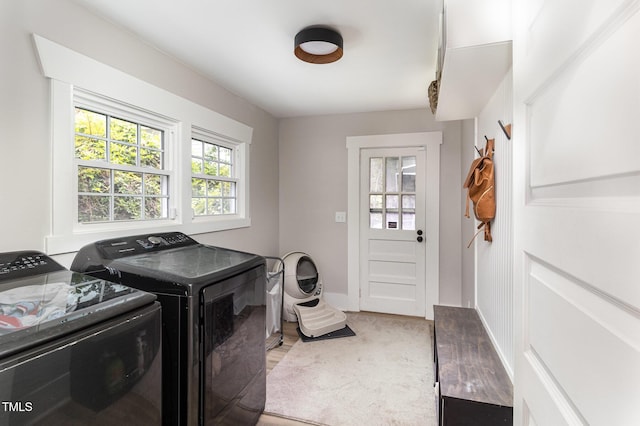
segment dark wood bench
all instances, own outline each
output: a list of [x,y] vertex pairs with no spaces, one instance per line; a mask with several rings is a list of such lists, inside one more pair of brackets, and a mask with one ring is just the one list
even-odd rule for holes
[[439,426],[467,425],[511,425],[513,421],[513,385],[475,309],[440,306],[434,306],[434,347],[435,379],[439,389],[438,408]]

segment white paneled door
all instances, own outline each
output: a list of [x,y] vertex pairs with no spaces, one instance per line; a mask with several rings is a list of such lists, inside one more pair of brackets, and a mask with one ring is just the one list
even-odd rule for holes
[[577,0],[549,1],[514,0],[514,136],[515,260],[515,400],[514,425],[640,425],[640,0]]
[[355,311],[364,310],[418,316],[433,320],[433,305],[439,303],[439,248],[440,148],[442,141],[442,132],[422,132],[397,134],[353,136],[347,138],[348,160],[348,299],[349,309]]
[[360,216],[361,235],[361,283],[360,306],[362,310],[417,316],[425,316],[425,179],[424,175],[425,161],[425,148],[397,148],[393,149],[368,149],[361,152]]

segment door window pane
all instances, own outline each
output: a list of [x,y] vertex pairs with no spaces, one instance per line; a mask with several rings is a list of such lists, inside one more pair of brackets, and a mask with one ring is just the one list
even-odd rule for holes
[[415,186],[416,164],[416,157],[414,156],[402,157],[402,192],[415,192]]
[[386,216],[386,229],[399,229],[399,223],[398,225],[399,216],[397,212],[393,212],[391,213],[387,213]]
[[370,213],[370,228],[373,229],[382,229],[382,218],[383,214],[380,212],[373,212],[375,213]]
[[400,165],[398,157],[386,157],[386,186],[385,190],[388,192],[398,192],[398,184],[400,172]]
[[382,210],[382,202],[383,196],[381,195],[370,195],[370,210]]
[[416,196],[414,195],[403,195],[402,198],[402,206],[403,210],[411,209],[415,209]]
[[383,158],[376,157],[374,158],[370,158],[370,186],[369,191],[378,193],[383,192],[384,171],[383,166]]
[[416,198],[415,194],[410,195],[402,195],[402,212],[403,210],[402,219],[402,230],[415,230],[415,206]]
[[395,195],[386,195],[386,209],[389,210],[397,210],[399,206],[398,202],[399,196],[394,194]]
[[411,212],[403,212],[402,217],[402,229],[405,230],[415,230],[415,213]]

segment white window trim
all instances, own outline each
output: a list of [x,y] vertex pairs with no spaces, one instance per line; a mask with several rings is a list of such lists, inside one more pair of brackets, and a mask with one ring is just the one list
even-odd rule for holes
[[[242,195],[248,190],[248,173],[247,168],[248,151],[245,150],[245,145],[232,140],[227,137],[222,136],[200,128],[194,127],[192,130],[191,139],[199,140],[212,143],[232,149],[234,157],[233,160],[233,179],[236,184],[236,209],[237,213],[232,215],[219,215],[221,216],[210,215],[194,216],[194,222],[206,221],[215,216],[220,221],[227,219],[236,219],[245,216],[248,212],[246,207],[248,199]],[[215,176],[202,175],[203,178],[224,180],[224,178],[220,179]],[[196,176],[191,173],[189,181]]]
[[[48,254],[57,254],[77,251],[84,245],[97,240],[135,234],[169,231],[179,231],[189,234],[193,234],[247,227],[251,225],[249,213],[249,155],[253,129],[248,126],[180,97],[44,38],[34,34],[34,40],[44,76],[51,79],[52,151],[52,164],[50,234],[45,239],[45,249]],[[75,198],[73,168],[73,101],[74,87],[161,115],[176,123],[174,138],[178,146],[170,155],[172,174],[174,178],[170,195],[170,203],[173,208],[170,219],[160,221],[109,223],[97,230],[94,226],[81,229],[75,226],[74,206],[77,202]],[[192,129],[206,129],[238,144],[238,154],[243,159],[238,177],[241,182],[238,215],[218,217],[212,216],[194,218],[191,209],[191,180],[190,153]]]
[[[175,188],[177,159],[174,150],[168,148],[178,143],[177,137],[178,133],[178,123],[160,116],[136,109],[130,107],[83,90],[76,88],[72,93],[73,98],[72,113],[74,115],[74,107],[77,106],[120,118],[124,118],[162,130],[164,134],[163,147],[163,169],[147,169],[144,173],[151,173],[168,176],[169,182],[169,195],[168,215],[171,220],[175,219],[176,208],[174,201],[177,197],[177,192]],[[130,227],[143,227],[152,226],[151,221],[144,221],[136,220],[127,222],[121,221],[114,221],[107,223],[80,223],[74,220],[72,232],[80,234],[102,232],[105,228],[120,227],[126,229]],[[107,162],[103,163],[92,161],[81,161],[77,159],[71,161],[71,166],[67,170],[77,170],[77,166],[81,164],[90,167],[103,167],[110,170],[117,169],[125,171],[128,167]],[[57,176],[56,185],[60,187],[60,183],[64,182],[63,188],[67,188],[69,183],[67,180],[70,176],[73,180],[71,188],[77,188],[77,173],[68,173],[63,176]],[[65,209],[73,207],[72,216],[78,218],[77,200],[75,198],[78,193],[72,193],[72,202],[59,207]],[[154,219],[155,225],[162,226],[172,223],[167,219],[160,220]],[[60,165],[60,169],[66,169],[66,165]],[[66,210],[63,217],[68,217]],[[60,161],[69,161],[65,158]],[[56,84],[55,79],[52,84]]]

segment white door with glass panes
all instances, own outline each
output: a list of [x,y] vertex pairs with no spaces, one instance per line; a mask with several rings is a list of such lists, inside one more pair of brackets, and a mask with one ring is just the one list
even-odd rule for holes
[[415,148],[367,149],[361,151],[361,194],[360,241],[361,267],[360,306],[362,310],[406,315],[425,316],[425,237],[424,233],[425,217],[425,148]]

